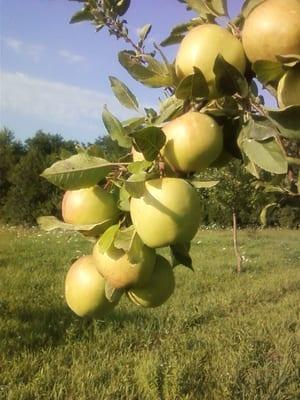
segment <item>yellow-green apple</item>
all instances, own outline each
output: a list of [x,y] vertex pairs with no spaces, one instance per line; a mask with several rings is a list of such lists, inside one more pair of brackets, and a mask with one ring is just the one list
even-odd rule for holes
[[245,21],[242,33],[242,41],[246,55],[252,63],[258,60],[262,60],[277,61],[276,56],[281,55],[300,54],[300,0],[268,0],[263,2],[253,9]]
[[150,280],[146,286],[142,288],[136,288],[130,289],[127,293],[130,300],[137,305],[148,308],[149,307],[156,307],[161,305],[167,301],[174,291],[175,285],[175,280],[173,271],[168,261],[162,256],[158,255],[156,262],[155,267]]
[[142,197],[136,198],[132,197],[130,203],[130,212],[133,224],[139,236],[146,245],[153,248],[163,247],[173,244],[184,242],[189,242],[194,236],[198,229],[201,213],[197,191],[187,181],[177,178],[169,178],[165,178],[149,180],[145,182],[145,191]]
[[166,143],[162,150],[162,154],[165,160],[171,167],[177,171],[188,173],[189,172],[197,172],[208,167],[214,161],[218,158],[222,151],[223,147],[223,136],[222,129],[213,118],[205,114],[198,112],[188,112],[166,124],[163,128],[166,138]]
[[300,64],[298,64],[293,68],[288,70],[279,81],[277,89],[277,95],[279,106],[282,108],[292,105],[300,105]]
[[144,286],[150,278],[155,264],[156,256],[155,250],[144,245],[141,250],[140,261],[134,264],[130,262],[129,258],[127,253],[121,249],[118,249],[113,246],[107,251],[105,253],[101,253],[99,249],[98,243],[95,244],[93,251],[93,256],[95,260],[98,271],[107,281],[112,287],[119,289],[119,288],[138,287]]
[[104,230],[115,222],[119,213],[116,202],[112,194],[98,186],[94,186],[77,190],[67,191],[64,195],[62,203],[62,214],[63,220],[67,223],[78,225],[93,224],[101,223],[108,220],[107,224],[104,224],[103,229]]
[[116,302],[112,303],[107,300],[105,294],[105,280],[99,273],[97,270],[94,258],[90,255],[86,256],[83,256],[73,263],[66,276],[65,283],[65,297],[68,305],[74,313],[81,317],[89,316],[90,317],[100,317],[105,315],[111,311],[116,306]]
[[215,24],[203,24],[191,29],[184,38],[181,43],[175,60],[176,73],[179,78],[183,78],[193,73],[193,67],[199,68],[203,74],[208,84],[210,91],[210,97],[218,97],[215,82],[215,75],[213,70],[215,61],[218,54],[222,55],[226,61],[232,65],[242,73],[245,73],[246,63],[246,59],[241,42],[226,29]]

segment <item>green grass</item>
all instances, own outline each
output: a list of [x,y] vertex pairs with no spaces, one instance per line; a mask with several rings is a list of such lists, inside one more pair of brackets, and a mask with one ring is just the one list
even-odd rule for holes
[[300,363],[299,349],[300,345],[300,257],[299,232],[283,230],[265,231],[244,231],[239,233],[244,272],[238,277],[234,272],[235,264],[230,231],[200,231],[193,244],[192,253],[196,272],[180,267],[175,268],[177,287],[174,296],[161,308],[148,310],[134,306],[124,297],[115,312],[105,320],[91,321],[79,319],[67,308],[63,296],[65,275],[72,259],[90,252],[91,243],[83,241],[80,236],[68,234],[48,234],[41,232],[2,228],[0,234],[0,399],[11,400],[35,399],[104,400],[132,399],[141,400],[195,400],[199,399],[214,400],[240,399],[275,400],[300,399]]

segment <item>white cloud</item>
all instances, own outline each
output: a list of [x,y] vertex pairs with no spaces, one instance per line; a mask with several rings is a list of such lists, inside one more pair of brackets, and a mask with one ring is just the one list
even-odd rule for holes
[[32,61],[37,62],[39,61],[42,54],[45,49],[45,47],[44,46],[40,44],[26,43],[18,39],[10,37],[3,37],[2,40],[5,46],[13,51],[17,54],[21,54],[29,57]]
[[16,116],[28,116],[32,118],[37,118],[46,122],[52,121],[63,127],[73,127],[82,131],[87,130],[92,131],[101,126],[101,111],[104,104],[108,104],[113,113],[120,118],[127,118],[132,115],[119,105],[110,94],[101,93],[76,86],[69,85],[59,82],[54,82],[36,78],[22,73],[0,72],[0,81],[2,88],[2,93],[0,106],[3,113],[8,112]]
[[70,51],[62,49],[58,51],[58,54],[66,61],[71,64],[82,63],[86,62],[87,61],[85,57],[77,54],[71,53]]

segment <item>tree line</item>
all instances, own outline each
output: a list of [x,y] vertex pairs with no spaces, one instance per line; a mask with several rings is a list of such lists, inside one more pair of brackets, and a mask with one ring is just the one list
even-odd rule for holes
[[[121,158],[129,160],[127,151],[121,148],[108,135],[97,138],[94,143],[89,143],[84,145],[72,140],[65,140],[61,135],[48,133],[41,130],[37,131],[34,136],[22,142],[15,137],[14,133],[6,128],[2,128],[0,132],[0,222],[18,225],[35,225],[37,217],[44,215],[61,216],[61,201],[63,192],[39,176],[43,170],[55,162],[76,153],[81,146],[89,147],[91,154],[100,156],[114,162]],[[240,160],[235,160],[228,163],[225,167],[211,169],[201,177],[220,181],[216,186],[199,190],[199,206],[202,210],[202,225],[227,227],[232,225],[232,213],[235,209],[239,226],[256,226],[260,225],[259,215],[265,204],[275,201],[278,195],[254,189],[254,179],[241,165]],[[274,211],[270,220],[270,224],[293,228],[299,227],[300,220],[299,210],[295,205],[282,201],[282,206]]]

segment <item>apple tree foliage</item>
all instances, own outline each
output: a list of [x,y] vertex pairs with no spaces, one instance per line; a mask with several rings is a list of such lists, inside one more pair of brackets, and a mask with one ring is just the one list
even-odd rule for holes
[[[174,27],[167,38],[161,41],[160,45],[147,43],[152,24],[147,24],[139,29],[139,37],[136,43],[130,36],[127,22],[124,17],[130,5],[130,0],[70,0],[80,2],[82,7],[71,19],[71,23],[87,21],[94,26],[97,32],[107,29],[108,33],[125,42],[125,49],[119,52],[118,61],[133,79],[150,88],[162,88],[163,96],[158,109],[141,109],[136,97],[124,82],[113,76],[109,77],[112,92],[123,106],[137,112],[137,116],[122,122],[105,105],[102,115],[104,125],[111,138],[130,155],[132,147],[143,154],[144,160],[132,162],[126,158],[113,162],[85,149],[67,159],[57,162],[43,172],[42,176],[64,190],[71,190],[101,183],[118,196],[118,205],[124,216],[117,224],[110,227],[102,236],[100,240],[103,252],[115,242],[121,248],[134,254],[135,248],[135,232],[131,228],[128,214],[130,197],[141,197],[145,189],[145,181],[166,174],[161,150],[167,139],[162,129],[163,124],[191,110],[205,113],[214,118],[224,129],[224,147],[230,156],[242,160],[242,166],[256,178],[255,186],[267,192],[275,192],[299,202],[300,184],[299,172],[300,158],[299,150],[300,134],[300,105],[294,105],[281,109],[265,107],[263,98],[259,93],[257,82],[261,83],[272,95],[276,95],[278,82],[285,72],[300,62],[300,55],[279,56],[277,61],[258,61],[253,64],[248,63],[245,75],[240,72],[220,55],[215,59],[214,70],[219,98],[208,98],[208,85],[199,69],[194,67],[194,73],[181,80],[176,76],[174,63],[169,61],[163,52],[162,47],[180,43],[187,32],[199,25],[210,23],[217,24],[219,16],[227,20],[227,29],[239,39],[245,18],[262,0],[246,0],[238,17],[229,21],[226,0],[179,0],[186,8],[195,11],[195,17]],[[188,246],[170,246],[175,265],[179,263],[191,267],[191,260],[188,253]],[[203,180],[199,174],[176,174],[191,182],[198,190],[216,185],[215,178]],[[41,226],[51,229],[59,228],[70,229],[68,225],[56,220],[43,217],[39,221]],[[268,216],[280,203],[270,203],[261,213],[263,223],[267,224]],[[95,226],[78,227],[78,230],[92,230]],[[204,176],[209,176],[209,168]]]

